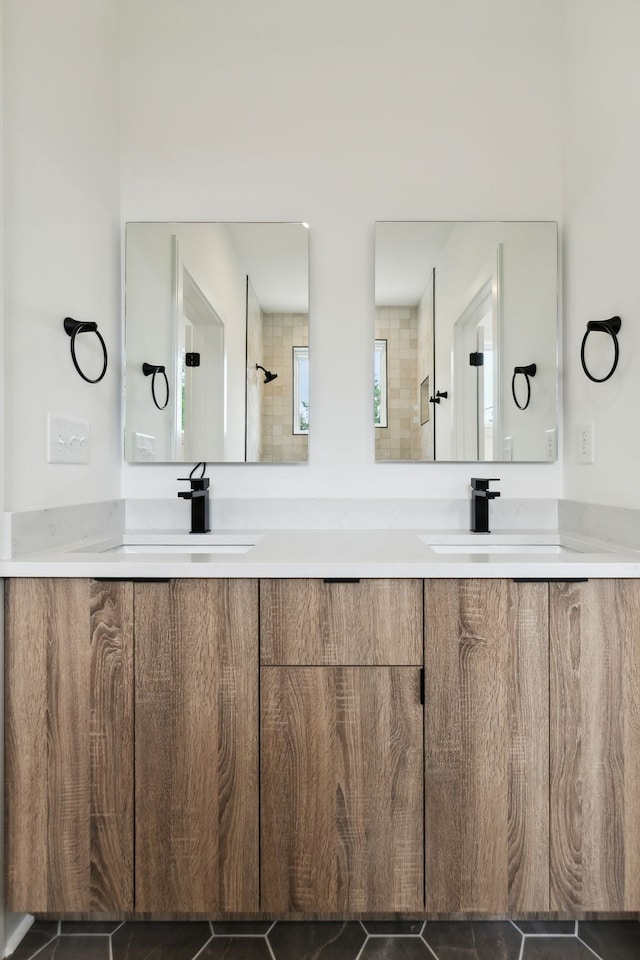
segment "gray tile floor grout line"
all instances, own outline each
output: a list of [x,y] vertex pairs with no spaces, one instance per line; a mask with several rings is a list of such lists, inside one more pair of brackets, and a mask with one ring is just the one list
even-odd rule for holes
[[358,921],[362,927],[365,933],[365,939],[358,952],[355,956],[353,960],[361,960],[362,955],[366,945],[370,937],[370,936],[364,927],[362,921]]
[[[269,940],[267,935],[265,935],[265,943],[266,941],[268,951],[271,958],[271,960],[276,960],[276,958]],[[274,923],[272,926],[276,925],[275,924],[275,920]],[[273,927],[268,928],[271,930],[272,928]]]
[[236,940],[249,939],[262,939],[268,937],[268,932],[260,934],[252,933],[245,933],[241,934],[237,933],[228,933],[216,934],[215,931],[212,937],[214,939],[232,939]]
[[82,938],[91,937],[110,937],[111,933],[83,932],[78,932],[76,933],[60,933],[58,936],[60,937],[71,938],[84,937]]
[[552,932],[544,933],[526,933],[520,930],[519,931],[524,937],[532,939],[559,938],[574,938],[578,935],[575,933],[556,933]]
[[192,960],[196,960],[200,956],[207,946],[211,943],[214,938],[213,931],[208,939],[191,959]]
[[374,933],[370,933],[369,934],[367,930],[368,936],[372,939],[386,939],[390,938],[397,939],[406,939],[410,938],[414,939],[418,939],[422,937],[422,932],[416,934],[412,933],[407,934],[401,933],[390,934],[388,933],[380,933],[376,934]]
[[582,939],[578,933],[576,936],[577,940],[583,944],[598,960],[602,960],[601,956]]
[[35,960],[40,953],[47,947],[57,939],[58,939],[56,935],[44,944],[34,953],[29,955],[28,960]]
[[518,960],[523,960],[525,944],[525,939],[526,935],[521,932],[523,931],[519,931],[521,934],[521,944],[519,953],[518,958]]
[[435,952],[428,942],[424,939],[424,932],[426,929],[426,922],[423,928],[423,934],[420,935],[427,948],[433,957],[438,960],[437,954]]

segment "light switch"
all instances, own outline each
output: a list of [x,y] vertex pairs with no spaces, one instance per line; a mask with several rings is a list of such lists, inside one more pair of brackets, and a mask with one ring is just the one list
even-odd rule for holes
[[72,420],[55,416],[48,414],[48,455],[47,459],[49,463],[88,464],[90,460],[90,426],[88,422]]
[[147,435],[134,430],[134,450],[136,462],[143,461],[151,461],[155,460],[155,449],[156,437],[152,435]]

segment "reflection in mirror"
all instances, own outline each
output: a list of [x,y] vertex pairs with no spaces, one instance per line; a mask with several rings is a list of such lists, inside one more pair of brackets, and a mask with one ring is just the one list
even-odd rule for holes
[[[298,462],[307,460],[309,416],[308,227],[297,223],[145,223],[126,225],[125,343],[126,371],[125,459],[130,462]],[[164,406],[155,403],[150,381],[142,367],[164,367],[168,386],[154,384]]]
[[[455,461],[555,461],[557,454],[557,225],[553,222],[415,222],[380,222],[376,224],[375,271],[374,417],[376,460]],[[535,378],[516,375],[512,390],[515,369],[535,365]]]

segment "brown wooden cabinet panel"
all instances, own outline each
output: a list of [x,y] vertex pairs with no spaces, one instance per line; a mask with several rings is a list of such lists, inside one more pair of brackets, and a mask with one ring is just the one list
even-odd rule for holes
[[220,580],[212,579],[136,584],[136,718],[136,910],[161,912],[248,911],[258,909],[258,589],[256,580]]
[[592,580],[586,583],[551,584],[551,909],[566,911],[639,911],[640,905],[640,580]]
[[6,583],[6,802],[7,897],[9,910],[40,912],[131,910],[133,905],[133,698],[132,585],[119,583],[104,584],[84,579],[29,579],[13,579]]
[[546,584],[518,584],[504,580],[434,580],[425,582],[425,672],[426,818],[427,910],[443,912],[474,911],[483,912],[540,911],[549,910],[548,821],[548,729],[549,725],[548,672],[548,588]]
[[261,814],[262,910],[277,912],[328,912],[417,911],[424,909],[423,818],[423,736],[419,669],[406,667],[264,667],[261,672]]
[[330,583],[315,579],[269,579],[260,581],[261,599],[261,664],[335,665],[380,665],[393,664],[422,665],[422,581],[407,579],[371,579],[353,583]]

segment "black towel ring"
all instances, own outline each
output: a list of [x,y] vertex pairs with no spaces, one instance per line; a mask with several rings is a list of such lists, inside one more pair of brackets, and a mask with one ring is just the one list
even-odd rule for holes
[[[531,390],[530,377],[534,377],[537,371],[537,367],[535,363],[524,366],[515,366],[511,384],[512,395],[515,405],[521,410],[527,409],[531,396]],[[516,396],[515,386],[516,376],[522,374],[525,378],[527,390],[527,395],[525,403],[521,405]]]
[[[106,372],[108,364],[108,358],[106,345],[97,327],[97,323],[90,321],[77,321],[70,317],[66,317],[63,322],[64,329],[71,339],[70,347],[72,360],[76,370],[83,380],[92,384],[99,382],[104,376]],[[78,333],[91,332],[95,333],[102,347],[103,355],[103,367],[99,376],[94,379],[87,377],[81,369],[76,358],[75,345],[75,340]]]
[[[617,336],[621,328],[621,319],[618,315],[608,319],[599,321],[589,321],[582,341],[581,350],[581,362],[583,370],[586,375],[592,382],[601,383],[609,379],[613,374],[617,366],[619,358],[619,347]],[[604,377],[598,378],[593,376],[588,369],[585,360],[585,347],[589,334],[594,331],[598,331],[606,333],[610,336],[613,342],[614,350],[614,358],[613,363],[609,371]]]
[[[144,361],[142,368],[144,376],[152,375],[151,388],[152,396],[155,406],[160,410],[165,409],[169,401],[170,391],[168,380],[166,373],[165,366],[150,364]],[[155,384],[155,380],[158,373],[164,377],[166,392],[165,400],[163,404],[159,403],[156,395]]]

